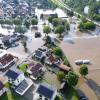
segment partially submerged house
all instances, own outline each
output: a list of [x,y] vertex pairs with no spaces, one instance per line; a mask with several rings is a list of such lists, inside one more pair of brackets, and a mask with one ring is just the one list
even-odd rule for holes
[[39,63],[32,65],[32,66],[29,70],[28,68],[28,73],[29,73],[31,78],[35,80],[37,80],[39,76],[41,76],[42,73],[43,75],[43,69],[42,71],[43,66],[40,64]]
[[33,83],[30,79],[26,79],[23,72],[20,71],[16,69],[16,71],[12,70],[8,70],[8,73],[7,71],[6,75],[8,78],[8,82],[12,84],[12,86],[17,93],[21,95],[23,95],[33,84]]
[[55,100],[56,94],[57,96],[57,91],[53,86],[46,84],[40,84],[36,90],[34,97],[34,100]]
[[45,52],[39,49],[35,51],[35,55],[34,55],[36,59],[41,61],[45,56]]
[[17,46],[19,44],[16,42],[18,39],[17,34],[12,35],[4,36],[2,39],[2,41],[4,45],[5,46],[9,47],[10,46]]
[[47,56],[45,62],[45,63],[49,65],[54,69],[58,70],[58,68],[63,71],[67,72],[71,70],[71,68],[66,65],[64,65],[62,61],[58,58],[54,57],[55,56],[51,53],[47,54]]
[[10,70],[8,70],[6,74],[6,75],[8,78],[9,83],[10,83],[15,86],[17,86],[25,79],[24,75],[25,74],[20,71],[14,72],[16,71]]
[[16,64],[15,61],[15,59],[13,55],[5,53],[2,53],[0,56],[0,70],[3,71],[8,69]]
[[55,58],[53,55],[49,55],[45,61],[46,64],[50,65],[55,64],[59,64],[60,62],[60,60]]

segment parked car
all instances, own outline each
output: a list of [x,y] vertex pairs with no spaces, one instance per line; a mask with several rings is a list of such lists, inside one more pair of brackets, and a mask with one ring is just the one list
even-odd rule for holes
[[77,92],[79,99],[80,100],[88,100],[88,99],[82,91],[78,89]]
[[75,60],[75,64],[78,65],[86,64],[90,64],[90,60],[86,60],[88,59],[84,60]]
[[35,38],[37,38],[41,37],[41,33],[39,32],[35,32]]
[[75,64],[78,65],[82,65],[83,64],[83,60],[75,60]]
[[83,60],[83,64],[90,64],[90,60]]

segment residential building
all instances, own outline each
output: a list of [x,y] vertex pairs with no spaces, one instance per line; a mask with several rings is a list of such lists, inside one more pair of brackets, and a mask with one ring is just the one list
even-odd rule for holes
[[45,52],[43,52],[43,51],[38,49],[38,50],[35,51],[35,55],[34,55],[36,59],[41,61],[45,56]]
[[2,39],[3,44],[8,47],[11,46],[15,46],[19,44],[16,42],[18,39],[17,35],[15,34],[13,35],[4,36]]
[[[42,74],[43,74],[43,69],[42,71],[43,66],[41,64],[37,63],[38,64],[32,65],[32,66],[29,71],[29,68],[28,71],[30,73],[30,77],[35,80],[37,80],[38,77]],[[29,67],[30,67],[30,66],[29,65]]]
[[34,97],[34,100],[54,100],[57,94],[57,90],[52,86],[47,84],[40,84],[36,90]]
[[0,58],[0,70],[6,70],[11,67],[15,65],[15,59],[13,55],[9,54],[8,54],[4,51],[5,52],[1,51],[2,52]]
[[6,75],[8,78],[9,83],[10,83],[15,86],[18,86],[25,78],[24,73],[23,73],[20,71],[14,72],[16,71],[10,70],[8,70],[6,74]]
[[7,71],[6,75],[8,78],[9,84],[10,82],[13,86],[12,87],[14,88],[15,92],[16,92],[21,95],[24,95],[25,93],[33,84],[32,80],[28,78],[25,78],[24,73],[16,69],[16,72],[12,70],[8,70],[8,73]]

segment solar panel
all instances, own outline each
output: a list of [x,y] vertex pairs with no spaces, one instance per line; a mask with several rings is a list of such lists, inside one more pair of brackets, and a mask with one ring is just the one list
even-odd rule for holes
[[15,80],[18,76],[19,74],[14,71],[10,70],[8,70],[6,74],[6,76],[8,76],[10,78]]
[[54,91],[42,85],[40,85],[37,91],[40,95],[42,95],[47,98],[51,99],[54,93]]
[[19,86],[16,90],[17,91],[21,93],[25,91],[24,90],[28,87],[28,83],[24,80]]

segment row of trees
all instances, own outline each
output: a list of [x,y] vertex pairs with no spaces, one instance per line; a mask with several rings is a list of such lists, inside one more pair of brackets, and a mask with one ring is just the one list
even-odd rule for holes
[[[58,80],[59,79],[61,82],[63,79],[66,80],[68,82],[69,86],[72,86],[73,87],[77,85],[79,76],[74,72],[72,71],[68,72],[67,76],[64,72],[60,71],[57,73]],[[85,65],[81,65],[79,71],[79,72],[84,78],[88,73],[88,67]]]
[[23,25],[27,28],[29,29],[30,25],[37,25],[38,24],[38,20],[35,18],[34,18],[30,20],[25,20],[23,21],[19,19],[9,20],[0,20],[0,24],[3,25],[4,24],[11,25],[15,24],[13,25],[19,25],[17,26],[22,25]]
[[86,1],[82,0],[64,0],[65,3],[74,10],[82,14],[84,14],[84,9],[88,4],[89,8],[89,12],[87,16],[88,16],[93,19],[97,21],[100,21],[100,16],[99,12],[100,6],[100,1],[94,0],[84,0]]
[[96,26],[93,22],[88,21],[84,18],[82,18],[82,20],[80,24],[79,23],[79,27],[80,31],[89,30],[93,30],[97,27]]

